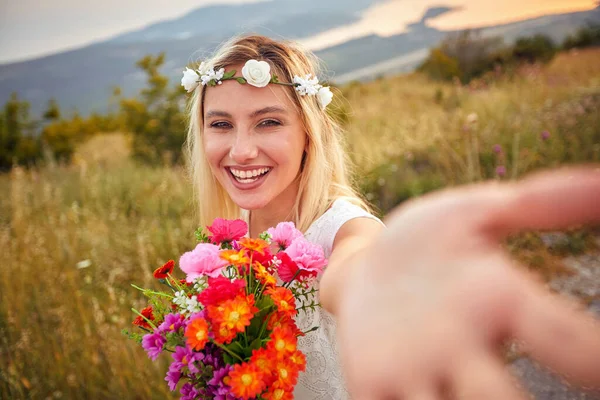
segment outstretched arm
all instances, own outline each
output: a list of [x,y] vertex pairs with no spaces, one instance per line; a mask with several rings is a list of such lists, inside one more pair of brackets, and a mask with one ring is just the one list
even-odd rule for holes
[[497,354],[498,344],[511,337],[519,338],[535,358],[575,382],[600,387],[600,327],[597,321],[562,298],[552,295],[522,268],[517,268],[498,242],[508,234],[525,229],[557,229],[570,227],[576,224],[600,222],[600,170],[594,166],[587,168],[572,168],[534,175],[517,183],[489,183],[438,192],[404,204],[392,213],[386,221],[388,228],[377,233],[373,240],[363,232],[367,226],[343,227],[353,232],[335,244],[330,264],[332,270],[326,271],[321,282],[321,303],[336,314],[347,380],[356,399],[406,398],[411,399],[442,399],[441,391],[449,391],[464,399],[506,399],[521,398]]

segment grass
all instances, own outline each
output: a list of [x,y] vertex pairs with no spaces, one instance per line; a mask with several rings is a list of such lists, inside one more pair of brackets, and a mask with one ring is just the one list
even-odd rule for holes
[[[141,350],[119,332],[134,319],[130,307],[143,308],[143,299],[129,284],[154,285],[150,271],[194,246],[195,221],[191,201],[191,186],[181,168],[137,166],[129,158],[127,134],[98,135],[79,149],[71,166],[50,165],[43,169],[16,169],[0,178],[0,244],[5,265],[0,270],[0,398],[46,399],[71,398],[172,399],[163,380],[167,362],[152,363]],[[348,121],[348,147],[361,175],[356,177],[366,196],[384,213],[404,199],[446,186],[489,179],[512,179],[536,168],[600,160],[600,50],[561,54],[549,67],[526,67],[513,76],[480,81],[469,87],[435,83],[419,75],[400,76],[341,88],[348,100],[337,109]],[[514,237],[506,244],[516,256],[548,279],[562,272],[559,260],[566,252],[586,251],[591,241],[582,231],[575,231],[560,251],[545,249],[536,233]],[[505,177],[495,173],[498,165],[507,168]],[[493,153],[494,144],[502,145],[502,154]],[[551,133],[548,141],[540,138],[542,130]]]

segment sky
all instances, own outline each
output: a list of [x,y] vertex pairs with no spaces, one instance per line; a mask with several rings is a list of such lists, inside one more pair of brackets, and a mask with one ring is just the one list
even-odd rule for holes
[[[176,18],[198,7],[218,3],[248,3],[262,0],[102,0],[91,1],[71,0],[0,0],[0,63],[14,62],[75,48],[145,26],[159,20]],[[427,8],[441,5],[462,7],[462,10],[447,14],[431,22],[433,26],[444,29],[459,29],[507,22],[546,14],[591,9],[595,7],[596,0],[388,0],[387,2],[373,7],[366,11],[359,22],[301,40],[309,47],[315,50],[370,33],[389,35],[402,32],[407,24],[419,19]]]

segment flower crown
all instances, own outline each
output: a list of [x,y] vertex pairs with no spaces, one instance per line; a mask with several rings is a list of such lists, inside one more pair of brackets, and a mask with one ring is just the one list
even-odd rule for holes
[[195,90],[199,85],[206,86],[214,86],[221,85],[224,80],[235,80],[241,84],[249,84],[256,87],[265,87],[270,83],[294,87],[297,93],[301,96],[316,96],[321,108],[325,109],[332,100],[333,94],[329,87],[320,85],[318,79],[309,74],[304,77],[294,76],[292,83],[279,82],[277,75],[271,75],[270,66],[266,61],[248,60],[242,69],[242,77],[235,77],[236,70],[225,72],[224,68],[215,71],[214,67],[205,62],[201,63],[197,70],[187,68],[183,73],[181,84],[185,89],[189,93]]

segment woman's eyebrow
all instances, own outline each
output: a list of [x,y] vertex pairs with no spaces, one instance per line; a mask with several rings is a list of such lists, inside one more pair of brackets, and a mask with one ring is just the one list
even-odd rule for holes
[[255,118],[262,115],[272,113],[276,113],[285,114],[287,113],[286,109],[283,108],[278,106],[268,106],[270,107],[265,107],[261,109],[255,111],[250,114],[250,118]]
[[205,119],[208,119],[214,117],[219,117],[232,118],[232,115],[224,111],[216,110],[211,110],[206,113]]

